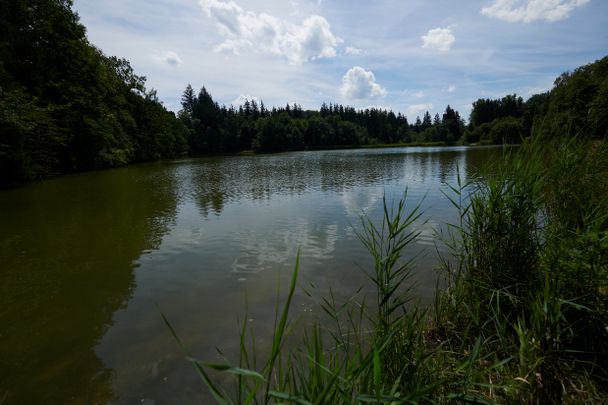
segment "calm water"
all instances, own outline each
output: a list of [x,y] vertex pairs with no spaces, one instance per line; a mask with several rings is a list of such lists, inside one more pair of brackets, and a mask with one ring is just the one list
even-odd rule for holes
[[[271,327],[278,283],[285,285],[294,264],[297,248],[301,248],[301,286],[316,285],[315,295],[332,288],[345,297],[367,283],[362,271],[371,261],[355,234],[361,212],[379,219],[384,192],[390,200],[409,188],[408,202],[412,205],[421,201],[427,217],[432,218],[421,228],[422,238],[410,252],[424,251],[418,262],[416,276],[420,300],[430,300],[436,283],[436,255],[431,232],[443,222],[454,220],[455,212],[441,192],[455,182],[457,167],[465,177],[486,162],[501,155],[501,148],[445,147],[305,152],[249,157],[218,157],[139,165],[114,170],[66,176],[0,192],[0,403],[6,394],[6,403],[142,404],[204,403],[207,394],[191,365],[186,362],[159,315],[163,311],[196,357],[208,360],[217,359],[216,345],[230,356],[238,343],[238,319],[243,317],[246,297],[249,305],[249,320],[261,342]],[[299,290],[293,313],[309,316],[318,310],[313,301]]]

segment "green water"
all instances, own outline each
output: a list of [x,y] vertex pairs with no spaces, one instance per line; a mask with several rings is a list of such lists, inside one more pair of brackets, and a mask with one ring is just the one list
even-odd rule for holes
[[[216,345],[229,357],[238,349],[238,320],[243,317],[246,297],[249,305],[249,320],[262,344],[272,326],[278,281],[284,283],[293,268],[297,248],[301,250],[301,285],[323,295],[330,286],[345,297],[367,283],[362,271],[371,261],[354,234],[361,212],[379,219],[383,194],[398,198],[408,186],[410,202],[421,202],[429,221],[421,226],[422,238],[408,252],[424,251],[417,263],[418,295],[422,301],[430,301],[436,284],[436,256],[432,233],[442,222],[455,220],[455,211],[440,191],[455,183],[457,167],[465,178],[501,153],[501,148],[436,147],[304,152],[262,156],[205,158],[140,165],[105,171],[65,176],[0,192],[0,404],[5,395],[5,404],[53,403],[182,404],[207,402],[208,396],[190,364],[186,362],[159,315],[164,312],[191,351],[199,359],[218,360]],[[293,315],[313,316],[317,310],[312,299],[298,291]]]

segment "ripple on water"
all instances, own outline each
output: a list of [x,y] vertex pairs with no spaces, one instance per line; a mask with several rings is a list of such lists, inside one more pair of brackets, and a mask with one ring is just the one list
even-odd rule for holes
[[[418,297],[429,302],[437,281],[434,230],[456,220],[453,209],[441,191],[455,182],[457,168],[465,180],[501,149],[479,148],[398,148],[390,149],[307,152],[247,157],[215,157],[137,165],[120,169],[67,176],[0,193],[0,312],[3,344],[0,348],[0,359],[13,371],[7,380],[0,381],[0,394],[8,390],[20,399],[14,403],[67,402],[111,402],[114,397],[118,403],[206,403],[203,388],[162,321],[158,308],[168,317],[190,351],[199,359],[217,359],[216,344],[230,357],[238,350],[238,319],[253,319],[258,342],[268,341],[274,320],[278,280],[287,284],[299,249],[302,288],[314,283],[321,295],[331,287],[338,296],[347,297],[368,281],[363,272],[373,264],[356,235],[362,213],[378,224],[382,217],[382,200],[385,194],[389,203],[408,189],[408,210],[420,202],[424,220],[430,216],[432,221],[416,223],[421,234],[418,243],[408,248],[407,257],[423,251],[415,266]],[[296,295],[298,313],[308,313],[318,307],[299,288]],[[32,391],[32,368],[38,371]],[[250,313],[244,318],[246,296]],[[95,401],[90,401],[88,389],[95,393]]]

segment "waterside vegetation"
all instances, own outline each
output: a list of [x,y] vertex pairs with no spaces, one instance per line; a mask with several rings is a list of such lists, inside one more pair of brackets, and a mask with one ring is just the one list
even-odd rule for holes
[[[270,349],[260,349],[247,322],[243,322],[240,337],[240,356],[236,362],[206,363],[190,358],[218,404],[246,403],[343,404],[368,403],[411,404],[416,403],[541,404],[604,403],[608,398],[608,206],[608,146],[605,140],[592,142],[573,139],[566,142],[527,142],[517,154],[508,156],[491,170],[469,182],[454,184],[448,196],[461,219],[437,232],[437,243],[447,244],[450,253],[441,257],[444,287],[437,289],[435,303],[427,308],[415,304],[415,288],[411,281],[412,257],[404,257],[403,252],[420,235],[413,225],[423,214],[404,197],[397,204],[384,200],[384,216],[380,225],[363,218],[357,234],[375,261],[368,275],[376,294],[367,297],[359,291],[340,302],[331,293],[319,302],[324,316],[305,328],[301,343],[286,342],[294,320],[288,314],[297,282],[299,257],[282,308],[277,307],[274,335]],[[232,377],[233,389],[213,373],[219,371]],[[178,340],[179,332],[170,329]]]

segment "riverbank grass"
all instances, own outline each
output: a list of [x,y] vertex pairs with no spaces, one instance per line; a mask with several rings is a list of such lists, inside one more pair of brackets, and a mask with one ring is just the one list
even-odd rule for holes
[[[407,207],[405,197],[393,206],[384,199],[384,215],[380,225],[363,218],[358,236],[375,261],[368,275],[375,292],[372,298],[357,293],[341,303],[331,294],[319,303],[326,317],[306,328],[301,345],[285,344],[290,324],[289,312],[299,273],[299,256],[283,306],[277,308],[272,346],[262,363],[246,321],[241,328],[239,364],[212,364],[190,359],[218,403],[264,404],[269,403],[318,404],[388,403],[393,404],[430,403],[527,404],[602,403],[608,401],[608,240],[606,231],[608,222],[608,148],[605,141],[591,143],[573,140],[559,144],[527,143],[517,153],[507,156],[483,176],[474,176],[467,182],[459,181],[447,196],[459,213],[459,221],[438,232],[437,241],[448,245],[450,254],[440,257],[445,287],[437,291],[434,305],[425,309],[414,303],[415,291],[411,281],[413,257],[403,257],[405,249],[420,236],[413,224],[421,219],[419,207]],[[210,370],[220,371],[233,376],[234,388],[228,391],[213,380]]]

